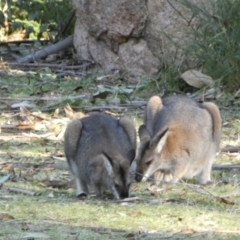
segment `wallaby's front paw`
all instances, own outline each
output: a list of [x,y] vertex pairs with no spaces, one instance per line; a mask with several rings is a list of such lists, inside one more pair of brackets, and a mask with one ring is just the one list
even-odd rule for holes
[[87,194],[85,193],[80,193],[82,194],[78,194],[77,197],[79,200],[85,200],[87,198]]

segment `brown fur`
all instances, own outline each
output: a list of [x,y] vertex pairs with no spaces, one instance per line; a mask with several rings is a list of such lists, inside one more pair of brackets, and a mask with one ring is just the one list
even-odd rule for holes
[[131,120],[125,117],[118,120],[110,116],[103,114],[92,114],[94,115],[70,122],[66,129],[64,147],[66,157],[71,171],[75,177],[77,188],[77,194],[87,196],[89,192],[88,186],[92,186],[97,196],[102,197],[103,190],[106,189],[110,190],[116,199],[128,197],[129,193],[130,178],[129,171],[131,163],[135,156],[136,144],[136,134],[134,126]]
[[[210,175],[212,163],[214,159],[215,155],[219,148],[221,132],[221,120],[220,113],[217,106],[212,103],[207,103],[199,104],[192,100],[185,97],[176,96],[158,100],[159,96],[154,96],[148,102],[145,113],[145,124],[140,127],[139,132],[141,143],[139,153],[137,157],[137,172],[144,175],[143,179],[144,181],[153,174],[155,173],[155,182],[161,181],[165,181],[174,183],[178,182],[181,178],[191,178],[197,175],[199,184],[205,184],[211,181]],[[141,175],[136,175],[136,181],[142,180]]]

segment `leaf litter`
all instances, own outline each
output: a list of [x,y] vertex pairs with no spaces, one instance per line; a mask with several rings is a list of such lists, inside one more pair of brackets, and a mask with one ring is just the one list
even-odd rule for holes
[[[19,105],[7,104],[12,109],[3,111],[0,120],[1,127],[0,144],[0,200],[0,226],[4,231],[4,235],[0,235],[0,239],[14,239],[12,231],[15,224],[15,239],[36,239],[40,238],[61,239],[87,239],[182,239],[196,237],[203,239],[210,236],[219,239],[226,239],[230,236],[234,238],[240,235],[234,219],[239,214],[238,183],[234,182],[230,178],[228,184],[222,186],[217,182],[222,180],[218,170],[213,172],[217,185],[204,188],[204,193],[197,188],[191,189],[185,184],[173,187],[156,188],[150,184],[134,184],[132,188],[132,198],[121,201],[117,203],[106,197],[105,201],[99,201],[93,195],[90,199],[83,201],[78,201],[75,196],[75,188],[64,157],[63,148],[63,136],[65,127],[70,119],[82,117],[86,114],[71,107],[72,101],[64,101],[71,98],[60,98],[54,93],[52,100],[50,95],[44,97],[28,97],[28,100],[19,101]],[[101,111],[102,106],[93,105],[99,97],[103,97],[103,101],[111,95],[122,98],[126,102],[133,90],[119,87],[101,86],[93,89],[92,96],[87,100],[88,110],[93,110]],[[129,105],[123,105],[110,106],[108,110],[111,114],[113,109],[117,110],[113,114],[127,110]],[[47,111],[38,111],[35,102],[41,110],[41,101],[55,101],[55,104],[48,103]],[[138,108],[144,106],[144,102],[138,101],[134,107]],[[39,78],[48,78],[52,75],[42,74]],[[234,138],[237,133],[231,133],[230,138]],[[198,222],[193,222],[198,213]],[[78,90],[79,83],[73,86]],[[222,160],[223,152],[218,159]],[[14,101],[22,99],[18,96]],[[205,227],[201,228],[201,221]],[[104,97],[105,92],[110,94]],[[227,192],[229,196],[223,196]],[[224,226],[228,226],[228,232]]]

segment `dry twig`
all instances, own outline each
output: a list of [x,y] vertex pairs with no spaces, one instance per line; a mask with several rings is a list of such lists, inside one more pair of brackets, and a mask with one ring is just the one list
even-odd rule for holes
[[10,192],[18,193],[22,194],[29,195],[33,196],[36,195],[36,192],[34,192],[27,190],[16,188],[14,188],[10,187],[12,188],[8,188],[6,189]]

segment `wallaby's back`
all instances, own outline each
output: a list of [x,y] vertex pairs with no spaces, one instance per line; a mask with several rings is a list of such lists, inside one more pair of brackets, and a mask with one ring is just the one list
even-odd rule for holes
[[133,132],[130,137],[124,129],[120,124],[118,120],[114,119],[110,116],[103,114],[94,114],[89,117],[80,119],[83,125],[80,139],[77,152],[78,157],[77,161],[81,161],[79,159],[85,158],[87,159],[94,155],[100,154],[104,152],[111,156],[116,156],[118,155],[124,158],[128,159],[128,152],[135,149],[136,145],[135,141],[135,136],[132,136]]

